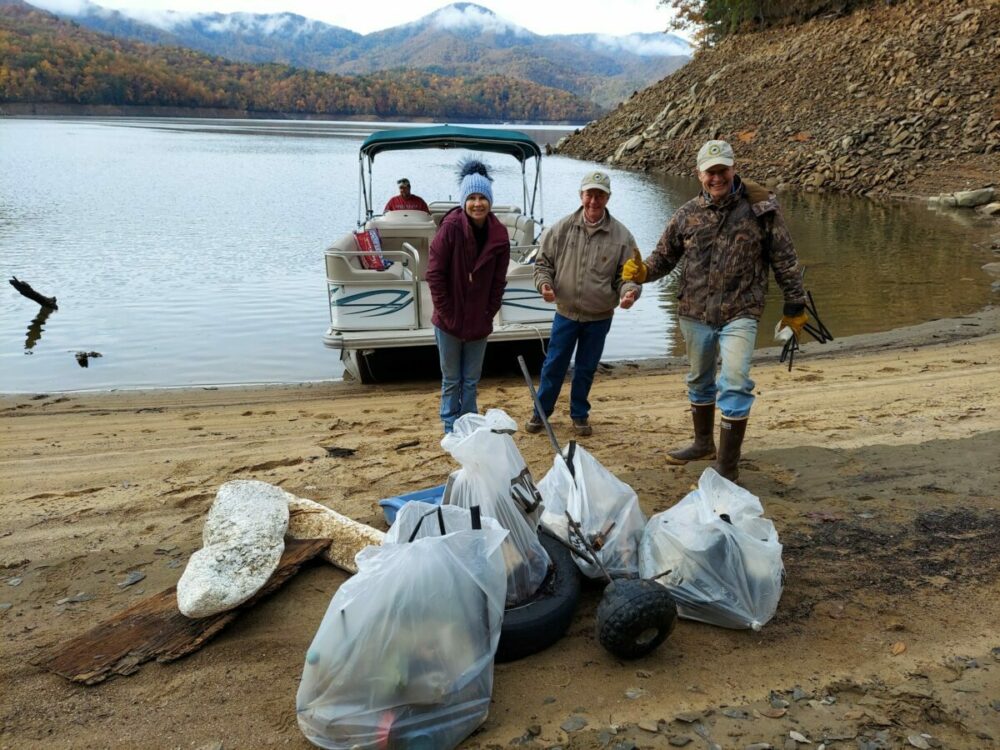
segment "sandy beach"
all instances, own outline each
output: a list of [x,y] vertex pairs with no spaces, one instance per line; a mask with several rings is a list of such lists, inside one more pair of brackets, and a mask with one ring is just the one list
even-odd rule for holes
[[[731,631],[684,620],[657,651],[636,662],[621,662],[604,651],[593,634],[600,587],[588,586],[568,636],[543,654],[496,667],[492,710],[486,723],[462,747],[662,748],[678,746],[744,748],[753,743],[835,748],[1000,747],[1000,470],[1000,309],[974,315],[804,348],[790,373],[773,350],[759,352],[753,372],[758,391],[741,466],[742,484],[761,499],[783,542],[787,584],[776,617],[759,632]],[[0,616],[4,658],[0,662],[0,748],[195,748],[310,747],[296,725],[294,703],[305,652],[333,594],[348,575],[320,560],[308,565],[276,594],[249,610],[195,655],[85,687],[35,666],[52,648],[176,582],[189,555],[200,547],[203,520],[219,486],[230,479],[259,479],[385,530],[378,499],[442,483],[456,463],[440,447],[437,382],[373,387],[335,382],[302,386],[1,397]],[[682,365],[656,362],[602,368],[592,393],[594,434],[581,443],[637,492],[647,516],[671,506],[689,492],[705,465],[667,466],[663,453],[689,435]],[[484,380],[479,407],[504,409],[521,423],[531,413],[527,389],[520,379]],[[549,470],[554,455],[545,436],[517,433],[515,440],[537,481]],[[553,424],[561,440],[570,438],[565,391]],[[136,585],[119,586],[133,570],[146,574]]]

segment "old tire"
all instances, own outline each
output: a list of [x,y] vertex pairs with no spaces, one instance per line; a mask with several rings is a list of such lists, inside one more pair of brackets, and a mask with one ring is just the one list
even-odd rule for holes
[[497,652],[495,658],[497,662],[513,661],[543,650],[562,638],[571,623],[580,595],[579,573],[570,553],[560,542],[543,532],[538,536],[554,565],[548,576],[533,599],[524,604],[505,610]]
[[597,611],[597,636],[602,646],[615,656],[624,659],[633,659],[641,657],[653,651],[671,634],[676,622],[676,603],[664,587],[652,581],[640,579],[618,579],[608,585]]

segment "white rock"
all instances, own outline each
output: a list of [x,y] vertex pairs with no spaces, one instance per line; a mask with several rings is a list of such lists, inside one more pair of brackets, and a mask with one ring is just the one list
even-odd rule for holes
[[955,192],[954,196],[957,206],[962,207],[974,207],[990,203],[994,197],[994,192],[992,188],[988,187],[983,189]]
[[288,502],[295,497],[280,488],[260,481],[238,480],[222,485],[208,514],[203,533],[203,547],[192,555],[177,585],[178,609],[186,616],[194,618],[207,616],[231,609],[246,601],[263,586],[277,567],[284,549],[284,536],[289,520]]

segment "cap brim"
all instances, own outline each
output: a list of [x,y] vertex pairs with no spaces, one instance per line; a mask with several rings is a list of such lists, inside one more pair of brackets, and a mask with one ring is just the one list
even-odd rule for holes
[[609,194],[612,192],[607,186],[597,183],[587,183],[582,185],[581,184],[580,192],[584,192],[590,189],[597,189]]
[[734,164],[734,160],[723,157],[714,157],[705,160],[697,165],[700,171],[704,171],[713,166],[723,165],[731,168]]

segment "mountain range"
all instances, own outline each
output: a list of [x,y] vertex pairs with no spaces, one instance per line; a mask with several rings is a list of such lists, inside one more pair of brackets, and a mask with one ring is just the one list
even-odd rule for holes
[[609,108],[686,64],[692,49],[684,38],[664,33],[646,33],[616,36],[598,34],[540,35],[507,21],[486,8],[466,1],[448,5],[414,22],[363,35],[350,30],[294,14],[138,12],[111,10],[85,0],[73,11],[41,1],[34,4],[81,26],[122,38],[153,44],[186,47],[234,60],[258,63],[273,62],[339,74],[355,75],[400,69],[418,70],[446,76],[502,75],[564,90]]

